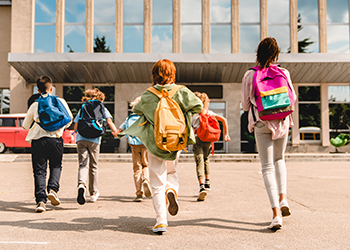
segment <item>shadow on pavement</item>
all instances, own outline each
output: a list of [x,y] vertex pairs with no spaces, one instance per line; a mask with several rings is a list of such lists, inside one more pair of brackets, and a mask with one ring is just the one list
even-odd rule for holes
[[[31,213],[34,213],[35,207],[35,202],[18,202],[16,201],[12,202],[4,201],[0,200],[0,211],[9,212]],[[48,203],[47,206],[47,211],[54,210],[75,210],[78,208],[64,208],[60,206],[53,206]]]

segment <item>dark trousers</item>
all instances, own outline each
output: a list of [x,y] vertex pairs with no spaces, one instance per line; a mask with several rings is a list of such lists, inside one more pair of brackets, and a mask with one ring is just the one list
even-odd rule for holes
[[46,203],[47,199],[46,188],[47,162],[49,161],[50,174],[47,187],[47,193],[51,189],[58,193],[59,187],[59,182],[61,174],[62,167],[63,145],[63,138],[52,138],[44,137],[37,140],[33,140],[31,144],[32,148],[32,163],[34,176],[35,186],[35,197],[37,203],[41,201]]

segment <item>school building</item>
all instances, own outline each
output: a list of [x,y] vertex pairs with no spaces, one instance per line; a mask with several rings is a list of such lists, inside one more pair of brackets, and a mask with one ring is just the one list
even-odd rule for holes
[[[211,99],[210,110],[227,117],[231,142],[218,141],[215,146],[216,152],[231,153],[246,152],[254,149],[253,136],[246,132],[246,115],[240,107],[241,81],[246,70],[255,65],[255,52],[260,39],[269,36],[275,37],[280,46],[279,64],[289,70],[298,98],[293,115],[294,125],[290,132],[288,148],[289,152],[330,152],[335,150],[329,140],[340,132],[349,133],[350,117],[350,53],[349,0],[73,0],[0,0],[0,113],[22,113],[27,111],[27,99],[36,92],[35,81],[39,75],[48,75],[53,79],[56,95],[65,98],[74,114],[78,111],[83,91],[88,88],[99,87],[106,95],[105,104],[114,117],[117,126],[123,122],[130,111],[129,103],[144,92],[151,84],[151,68],[157,60],[165,58],[172,60],[177,68],[176,81],[195,91],[206,92]],[[122,138],[118,152],[127,152],[127,142]]]

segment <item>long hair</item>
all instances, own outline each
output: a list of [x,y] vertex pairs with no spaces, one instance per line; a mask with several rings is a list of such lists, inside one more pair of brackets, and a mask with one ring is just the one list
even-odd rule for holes
[[257,64],[264,68],[269,67],[270,64],[277,61],[278,60],[279,52],[279,48],[276,39],[271,37],[266,37],[259,43],[257,51],[257,58],[256,60]]
[[84,91],[84,96],[82,98],[82,102],[87,102],[85,101],[96,99],[102,102],[103,102],[105,98],[105,94],[98,89],[96,88],[94,89],[88,89]]
[[209,102],[210,100],[207,94],[203,92],[203,93],[198,92],[194,92],[195,95],[202,101],[203,105],[203,109],[208,109],[209,107]]
[[167,59],[162,59],[155,63],[152,69],[152,75],[153,85],[157,84],[162,85],[168,84],[175,83],[175,80],[176,68],[173,62]]

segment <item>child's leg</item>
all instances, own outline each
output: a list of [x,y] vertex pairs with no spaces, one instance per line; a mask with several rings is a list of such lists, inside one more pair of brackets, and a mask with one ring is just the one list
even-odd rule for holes
[[193,151],[195,159],[196,165],[197,177],[200,185],[204,183],[204,164],[203,153],[203,149],[201,145],[199,143],[197,138],[196,141],[197,142],[193,147]]
[[97,189],[98,183],[98,162],[100,147],[100,145],[96,143],[90,142],[88,143],[89,155],[89,189],[90,195],[92,195],[98,191],[98,187]]
[[45,147],[45,141],[44,143],[42,138],[38,140],[33,140],[31,144],[32,150],[32,164],[34,176],[35,188],[35,193],[36,203],[43,201],[45,204],[47,200],[46,187],[46,182],[47,164],[47,160],[46,156],[45,151],[43,151]]
[[209,156],[211,152],[211,143],[209,142],[207,143],[203,143],[202,148],[203,146],[203,155],[204,167],[205,179],[208,180],[209,180],[210,174],[209,160]]
[[77,149],[79,165],[78,176],[78,186],[79,184],[83,184],[86,186],[87,186],[88,166],[88,153],[89,155],[87,144],[88,142],[83,140],[77,142]]
[[166,166],[167,164],[167,179],[166,190],[170,189],[174,190],[176,194],[178,194],[179,186],[178,180],[178,176],[176,172],[180,155],[181,150],[180,152],[179,150],[176,159],[173,161],[167,161]]
[[153,203],[156,214],[156,225],[163,224],[167,224],[167,220],[166,201],[165,191],[167,180],[167,172],[166,161],[159,158],[155,156],[148,152],[149,163],[150,165],[149,169],[150,175],[150,182],[153,195]]
[[133,169],[134,175],[133,173],[135,187],[136,191],[136,196],[141,195],[143,195],[142,188],[142,172],[141,153],[141,147],[137,147],[131,146],[132,153]]
[[143,166],[142,171],[142,180],[146,180],[145,179],[149,181],[149,165],[148,156],[148,152],[146,147],[142,147],[141,150],[141,154],[142,168]]
[[48,181],[47,192],[51,189],[56,192],[60,191],[59,190],[59,184],[61,173],[62,168],[63,146],[63,139],[61,138],[46,138],[47,143],[46,147],[46,151],[48,155],[50,171],[50,176]]

